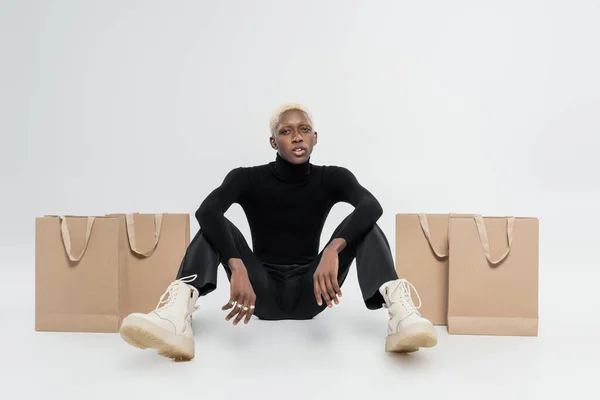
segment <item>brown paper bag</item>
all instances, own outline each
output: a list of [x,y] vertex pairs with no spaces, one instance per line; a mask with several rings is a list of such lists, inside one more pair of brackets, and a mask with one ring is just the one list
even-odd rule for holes
[[446,325],[447,319],[448,262],[448,232],[449,214],[424,214],[396,214],[396,269],[399,277],[408,279],[417,290],[421,303],[420,311],[422,315],[436,325]]
[[160,298],[170,283],[174,281],[190,241],[190,223],[189,214],[149,214],[132,213],[128,214],[109,214],[110,217],[120,218],[119,237],[122,241],[121,245],[127,250],[123,256],[126,267],[123,297],[125,309],[123,310],[124,316],[134,312],[148,313],[156,307]]
[[452,216],[450,220],[449,239],[450,247],[449,278],[448,332],[452,334],[471,334],[525,336],[538,336],[538,290],[539,248],[539,222],[537,218],[531,218],[464,216],[458,217]]
[[154,309],[168,285],[174,280],[190,240],[189,214],[115,214],[102,217],[48,216],[36,219],[36,331],[88,332],[117,332],[124,317],[133,312],[149,312]]
[[120,238],[123,222],[116,218],[63,216],[47,216],[36,218],[35,257],[35,331],[90,332],[114,332],[118,331],[124,298],[120,297],[125,269],[125,260],[120,256],[125,238]]

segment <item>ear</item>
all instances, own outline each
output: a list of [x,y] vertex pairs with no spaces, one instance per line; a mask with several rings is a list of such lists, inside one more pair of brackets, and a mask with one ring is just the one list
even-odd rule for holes
[[274,140],[273,136],[270,136],[269,140],[272,148],[275,149],[277,149],[277,145],[275,139]]
[[315,131],[314,134],[314,144],[312,145],[316,145],[318,141],[318,132]]

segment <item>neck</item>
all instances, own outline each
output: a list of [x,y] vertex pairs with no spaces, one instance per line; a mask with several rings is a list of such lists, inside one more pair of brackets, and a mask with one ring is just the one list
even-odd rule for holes
[[311,170],[310,157],[306,162],[299,164],[294,164],[286,160],[277,153],[275,162],[273,164],[273,172],[280,178],[285,181],[291,182],[295,182],[304,180],[308,178],[310,174]]

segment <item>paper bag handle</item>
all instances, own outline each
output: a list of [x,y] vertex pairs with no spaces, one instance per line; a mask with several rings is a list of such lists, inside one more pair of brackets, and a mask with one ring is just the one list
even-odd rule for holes
[[139,255],[147,257],[151,255],[155,250],[159,240],[161,231],[163,214],[155,214],[155,228],[154,243],[150,249],[146,251],[142,251],[137,248],[136,239],[135,228],[134,215],[130,213],[126,214],[126,218],[127,232],[129,240],[130,247],[132,251]]
[[435,254],[438,258],[443,259],[447,257],[448,256],[448,252],[445,254],[441,254],[443,253],[437,251],[433,245],[430,233],[426,214],[422,213],[419,213],[418,217],[419,217],[420,224],[424,234],[429,244],[431,249]]
[[511,250],[512,246],[514,229],[515,219],[514,217],[507,217],[507,235],[508,247],[504,253],[496,260],[492,260],[491,258],[489,240],[487,234],[483,217],[479,215],[475,215],[474,217],[478,232],[485,256],[489,263],[495,266],[503,261],[507,257]]
[[87,248],[91,234],[92,227],[95,221],[95,217],[87,217],[87,224],[85,240],[84,246],[81,252],[78,256],[73,256],[71,246],[71,241],[70,234],[65,216],[59,216],[61,223],[61,234],[65,250],[71,262],[76,262],[80,261],[84,254]]

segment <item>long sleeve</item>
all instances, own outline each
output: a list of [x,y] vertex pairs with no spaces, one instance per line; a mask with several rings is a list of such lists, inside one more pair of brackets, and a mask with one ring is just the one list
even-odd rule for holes
[[367,189],[360,185],[355,176],[348,169],[341,167],[336,167],[330,176],[330,183],[333,189],[334,201],[348,203],[355,207],[346,226],[338,233],[337,237],[345,239],[348,244],[354,243],[355,240],[363,234],[368,232],[375,224],[382,214],[383,210],[379,202]]
[[244,169],[241,167],[232,170],[226,176],[221,185],[210,193],[202,203],[196,212],[195,216],[203,232],[211,243],[220,254],[224,260],[240,257],[229,229],[224,214],[232,204],[238,202],[241,197],[249,186],[249,182],[245,173]]

